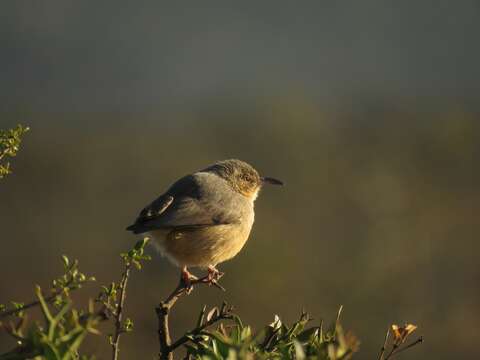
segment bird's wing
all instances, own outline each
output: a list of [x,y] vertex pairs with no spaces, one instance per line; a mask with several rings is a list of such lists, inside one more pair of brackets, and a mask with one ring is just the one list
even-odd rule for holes
[[145,222],[149,220],[154,219],[158,217],[171,205],[174,200],[174,197],[170,195],[164,194],[159,197],[154,201],[143,209],[140,213],[136,221]]
[[159,229],[186,229],[219,225],[232,223],[239,220],[239,215],[234,211],[225,211],[218,193],[212,186],[204,186],[205,179],[200,176],[191,175],[183,178],[176,182],[169,190],[143,209],[134,224],[126,228],[136,234]]

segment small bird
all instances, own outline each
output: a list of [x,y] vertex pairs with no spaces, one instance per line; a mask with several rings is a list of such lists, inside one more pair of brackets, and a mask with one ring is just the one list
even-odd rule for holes
[[245,162],[235,159],[230,159],[217,162],[204,169],[179,179],[166,191],[141,211],[134,224],[126,228],[136,234],[143,234],[151,239],[153,244],[170,260],[181,269],[181,279],[188,285],[197,278],[188,271],[188,267],[208,268],[208,281],[213,282],[224,274],[216,269],[216,265],[232,258],[242,249],[248,238],[254,221],[254,202],[264,184],[284,185],[281,181],[270,177],[261,177],[255,168]]

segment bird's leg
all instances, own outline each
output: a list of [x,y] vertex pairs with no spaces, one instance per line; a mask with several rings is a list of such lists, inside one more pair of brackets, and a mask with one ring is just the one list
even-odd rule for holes
[[186,266],[183,266],[181,272],[181,280],[185,286],[187,294],[189,294],[192,290],[193,289],[192,280],[198,280],[198,278],[189,272]]

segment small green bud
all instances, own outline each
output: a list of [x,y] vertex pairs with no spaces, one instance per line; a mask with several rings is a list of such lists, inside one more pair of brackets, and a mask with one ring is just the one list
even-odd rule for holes
[[66,270],[68,268],[69,264],[69,260],[67,256],[66,255],[62,255],[62,258],[63,264]]
[[125,321],[124,325],[124,329],[126,332],[130,332],[133,331],[134,324],[132,320],[129,318],[128,317]]

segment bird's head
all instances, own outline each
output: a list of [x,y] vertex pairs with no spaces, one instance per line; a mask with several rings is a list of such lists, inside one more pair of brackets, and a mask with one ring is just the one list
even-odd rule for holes
[[277,185],[283,185],[282,181],[269,177],[261,177],[256,169],[247,163],[236,159],[230,159],[217,162],[202,171],[212,172],[226,180],[234,190],[253,200],[255,200],[261,187],[266,183]]

